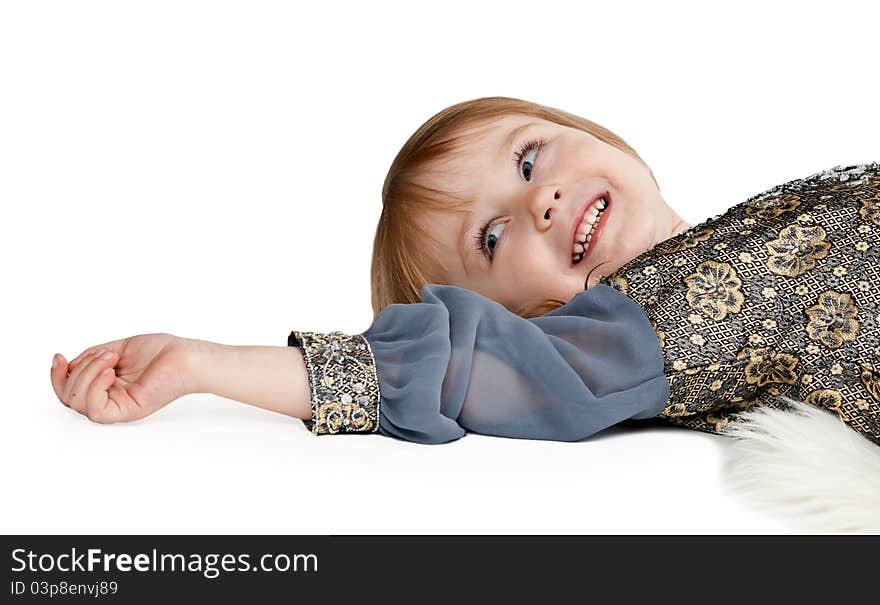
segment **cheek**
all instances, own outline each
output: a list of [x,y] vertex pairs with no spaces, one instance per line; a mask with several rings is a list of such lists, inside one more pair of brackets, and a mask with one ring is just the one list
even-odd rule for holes
[[564,278],[563,269],[558,253],[554,255],[554,251],[544,248],[537,249],[532,248],[530,252],[523,251],[509,264],[507,273],[509,286],[517,291],[537,295],[543,295],[553,290]]
[[[615,221],[606,225],[603,242],[605,258],[601,259],[610,262],[614,270],[627,261],[637,256],[647,248],[653,232],[649,225],[653,221],[643,207],[626,204],[617,206],[615,214],[611,218]],[[603,266],[598,272],[605,274],[608,268]]]
[[515,282],[533,280],[540,277],[545,273],[548,266],[546,258],[546,252],[538,251],[527,246],[517,246],[515,253],[508,256],[505,265],[505,274],[508,280]]

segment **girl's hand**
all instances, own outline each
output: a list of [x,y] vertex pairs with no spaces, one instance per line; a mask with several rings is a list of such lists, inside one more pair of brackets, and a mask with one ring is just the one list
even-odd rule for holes
[[[90,347],[69,363],[59,353],[54,357],[51,372],[51,381],[56,394],[62,403],[98,423],[110,423],[137,420],[155,412],[176,399],[188,393],[186,382],[188,354],[184,339],[165,333],[155,333],[135,336]],[[99,355],[108,351],[111,355],[105,359]]]

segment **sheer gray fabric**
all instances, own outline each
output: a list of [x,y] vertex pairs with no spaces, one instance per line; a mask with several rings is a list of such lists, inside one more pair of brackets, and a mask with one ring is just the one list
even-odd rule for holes
[[362,335],[372,348],[381,395],[378,433],[430,445],[462,438],[467,431],[503,437],[566,441],[579,440],[627,419],[654,418],[666,405],[669,392],[659,341],[641,307],[613,288],[600,284],[577,294],[566,305],[539,317],[526,319],[511,312],[502,305],[471,290],[448,285],[426,284],[420,291],[422,303],[388,305]]

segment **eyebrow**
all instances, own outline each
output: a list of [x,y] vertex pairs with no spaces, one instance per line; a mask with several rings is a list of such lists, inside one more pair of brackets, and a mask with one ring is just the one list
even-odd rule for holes
[[[478,225],[472,224],[475,214],[472,207],[468,209],[466,217],[463,221],[458,235],[459,241],[459,251],[466,274],[470,275],[471,262],[474,255],[469,249],[468,234],[476,229]],[[534,126],[538,125],[538,122],[531,121],[521,125],[513,129],[501,144],[498,150],[499,155],[506,155],[521,134],[525,131]],[[480,261],[484,261],[484,257],[480,254]]]
[[519,135],[526,130],[538,124],[537,122],[527,122],[512,130],[506,139],[502,143],[498,151],[499,154],[502,154],[512,147]]

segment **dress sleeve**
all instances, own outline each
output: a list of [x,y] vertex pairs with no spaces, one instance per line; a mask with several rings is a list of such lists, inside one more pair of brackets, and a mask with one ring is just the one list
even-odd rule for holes
[[[372,432],[425,444],[445,443],[463,437],[467,431],[503,437],[567,441],[579,440],[627,419],[652,419],[666,406],[669,391],[658,338],[641,307],[613,288],[600,284],[577,294],[569,303],[537,318],[523,318],[476,292],[450,285],[426,284],[421,291],[421,303],[388,305],[363,334],[347,336],[335,331],[333,337],[311,332],[292,332],[288,344],[304,343],[313,397],[313,418],[304,422],[313,433]],[[328,367],[334,344],[348,358],[341,377]]]

